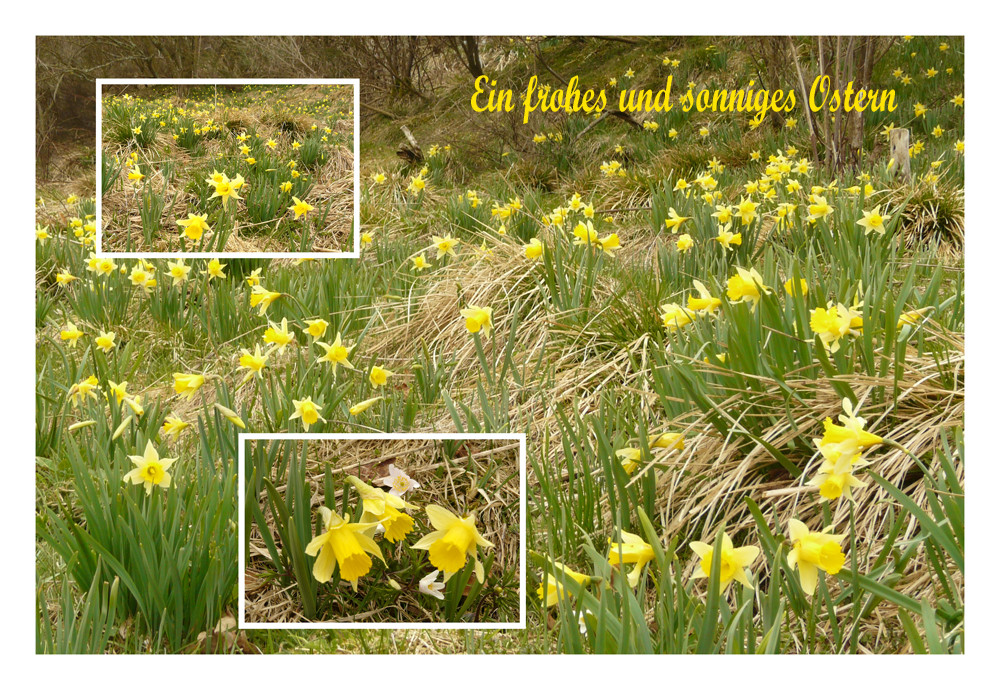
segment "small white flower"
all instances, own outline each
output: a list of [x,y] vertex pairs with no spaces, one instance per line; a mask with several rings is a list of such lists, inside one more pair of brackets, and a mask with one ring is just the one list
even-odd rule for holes
[[419,483],[413,480],[403,471],[396,468],[394,464],[390,464],[388,468],[389,474],[385,477],[376,479],[373,484],[380,484],[390,489],[389,493],[398,497],[402,497],[407,491],[414,490],[420,487]]
[[419,581],[419,591],[424,594],[443,600],[444,598],[442,591],[445,587],[445,583],[435,581],[440,571],[435,569]]

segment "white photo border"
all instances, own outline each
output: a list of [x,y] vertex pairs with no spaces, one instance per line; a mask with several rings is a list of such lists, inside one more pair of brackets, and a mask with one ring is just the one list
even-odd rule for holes
[[[239,433],[238,438],[238,576],[238,624],[240,629],[444,629],[514,630],[526,628],[526,548],[527,528],[526,505],[526,433],[450,433],[392,432],[388,433]],[[246,498],[244,463],[247,442],[257,440],[440,440],[494,440],[519,441],[518,462],[520,500],[519,507],[520,542],[519,547],[519,618],[517,622],[474,623],[460,622],[408,622],[340,622],[334,621],[287,623],[250,622],[246,620],[245,601],[246,593],[245,572],[246,554],[244,549]]]

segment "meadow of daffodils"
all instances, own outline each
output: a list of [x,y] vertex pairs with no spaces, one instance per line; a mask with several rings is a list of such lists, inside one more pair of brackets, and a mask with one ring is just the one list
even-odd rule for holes
[[[306,651],[856,653],[962,652],[964,648],[964,221],[963,44],[958,38],[903,37],[889,45],[872,80],[897,92],[897,111],[866,114],[861,164],[833,171],[814,155],[804,113],[756,126],[741,115],[681,112],[644,116],[639,128],[609,119],[586,131],[591,116],[535,116],[517,144],[476,116],[426,117],[415,103],[410,127],[423,148],[421,160],[399,161],[399,124],[375,116],[363,129],[362,252],[360,260],[127,260],[94,256],[94,196],[81,188],[41,194],[37,206],[36,408],[38,648],[43,651],[186,652]],[[291,632],[236,630],[238,438],[242,432],[446,431],[527,433],[527,625],[523,631]],[[304,603],[310,591],[327,611],[364,613],[396,591],[430,608],[439,605],[426,574],[456,572],[480,597],[505,598],[493,540],[458,513],[490,501],[474,492],[489,478],[466,466],[451,504],[420,487],[394,501],[372,482],[389,474],[350,479],[287,450],[262,455],[247,503],[294,500],[281,553],[258,547]],[[533,50],[546,50],[554,71],[584,71],[589,82],[659,85],[667,72],[680,84],[743,83],[754,72],[737,39],[693,39],[600,44],[602,61],[582,60],[569,40],[498,41],[493,48],[501,76],[534,72]],[[210,162],[192,180],[213,228],[225,214],[212,171],[251,180],[250,168]],[[912,178],[904,182],[889,163],[887,138],[894,128],[909,128]],[[267,472],[307,472],[314,492],[289,498]],[[455,75],[454,101],[467,102],[468,78]],[[405,578],[394,559],[397,535],[405,542]]]
[[225,251],[229,252],[352,251],[354,138],[353,87],[349,85],[269,85],[105,86],[102,109],[101,195],[102,249],[106,251]]

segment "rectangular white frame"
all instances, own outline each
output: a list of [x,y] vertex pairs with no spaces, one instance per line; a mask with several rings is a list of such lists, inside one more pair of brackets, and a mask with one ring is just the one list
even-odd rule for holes
[[[239,258],[298,259],[308,258],[317,259],[359,258],[361,229],[360,214],[360,78],[324,79],[208,79],[200,78],[178,79],[115,78],[100,79],[96,80],[96,162],[95,213],[97,226],[96,237],[96,256],[115,258],[208,258],[231,259]],[[108,85],[293,85],[297,84],[342,85],[352,85],[354,93],[354,159],[354,226],[352,252],[223,252],[219,253],[203,252],[104,252],[101,245],[102,229],[102,208],[101,181],[103,86]]]
[[[239,433],[238,438],[238,539],[238,579],[239,583],[238,620],[240,629],[526,629],[526,435],[522,433],[273,433]],[[245,616],[246,585],[244,576],[246,555],[244,551],[245,525],[245,482],[244,461],[246,442],[254,440],[400,440],[515,440],[519,442],[519,485],[520,495],[519,516],[520,532],[519,555],[519,622],[475,623],[450,622],[444,623],[411,623],[335,622],[279,623],[247,622]]]

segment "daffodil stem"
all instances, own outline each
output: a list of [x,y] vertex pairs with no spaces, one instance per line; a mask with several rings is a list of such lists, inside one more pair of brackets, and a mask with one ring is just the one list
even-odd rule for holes
[[478,357],[482,366],[488,385],[492,388],[493,386],[493,378],[482,345],[481,339],[479,333],[473,333],[474,341]]

